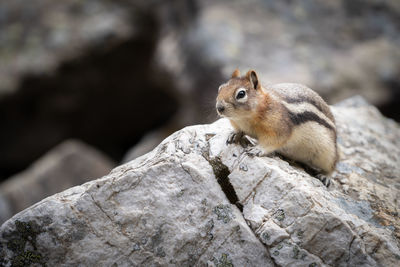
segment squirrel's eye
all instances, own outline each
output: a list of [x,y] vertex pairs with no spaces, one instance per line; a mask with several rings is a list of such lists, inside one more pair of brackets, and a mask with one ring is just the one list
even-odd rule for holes
[[240,99],[245,97],[246,95],[246,91],[245,90],[241,90],[237,93],[236,98],[236,99]]

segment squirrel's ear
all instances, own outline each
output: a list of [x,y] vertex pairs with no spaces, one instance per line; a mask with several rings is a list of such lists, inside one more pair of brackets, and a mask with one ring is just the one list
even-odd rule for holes
[[236,68],[232,74],[231,78],[236,78],[240,77],[240,73],[239,69]]
[[249,70],[246,75],[247,79],[249,80],[251,84],[254,89],[258,89],[260,86],[259,80],[256,71],[252,70]]

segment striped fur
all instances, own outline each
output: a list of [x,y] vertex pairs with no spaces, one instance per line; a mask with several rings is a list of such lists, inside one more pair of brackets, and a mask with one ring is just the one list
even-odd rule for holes
[[334,130],[334,126],[331,125],[328,121],[323,119],[320,117],[315,113],[311,111],[306,111],[299,113],[292,112],[288,110],[289,117],[293,124],[296,125],[300,125],[309,122],[315,122],[325,127],[330,130]]
[[[229,118],[236,131],[241,131],[250,136],[257,138],[266,153],[275,151],[287,157],[304,163],[326,174],[332,172],[338,159],[336,140],[336,131],[335,120],[328,106],[318,94],[304,85],[298,84],[284,83],[262,87],[255,72],[250,70],[244,77],[238,77],[238,71],[234,72],[233,78],[221,87],[216,102],[225,107],[225,111],[221,115]],[[247,102],[239,103],[234,96],[238,87],[245,88],[247,93]]]

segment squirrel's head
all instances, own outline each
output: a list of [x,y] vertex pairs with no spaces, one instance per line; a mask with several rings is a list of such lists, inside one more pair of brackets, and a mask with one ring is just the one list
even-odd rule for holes
[[220,116],[230,118],[239,118],[249,116],[249,111],[256,109],[257,105],[257,96],[262,93],[262,88],[258,78],[257,73],[253,70],[249,70],[245,76],[240,77],[240,72],[237,68],[232,74],[231,78],[228,82],[221,85],[218,90],[218,95],[216,101],[216,106],[217,112]]

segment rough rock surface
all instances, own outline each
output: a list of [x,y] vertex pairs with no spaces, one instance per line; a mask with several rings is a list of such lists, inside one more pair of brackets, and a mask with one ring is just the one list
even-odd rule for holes
[[49,266],[63,265],[104,266],[163,266],[168,265],[189,266],[275,266],[397,266],[400,258],[399,241],[399,223],[400,168],[397,164],[400,159],[400,128],[398,124],[381,116],[375,108],[356,98],[332,109],[337,119],[339,146],[343,154],[330,189],[298,167],[276,157],[253,157],[240,145],[226,145],[226,139],[231,129],[228,120],[222,119],[212,124],[187,127],[170,136],[151,152],[115,169],[107,176],[52,196],[21,212],[3,224],[0,230],[1,257],[5,266],[20,266],[30,263],[45,263]]
[[85,144],[76,140],[68,140],[57,146],[47,153],[33,164],[32,166],[23,172],[11,177],[6,181],[0,184],[0,224],[18,212],[49,196],[72,187],[102,176],[108,173],[115,165],[111,160],[100,152]]

